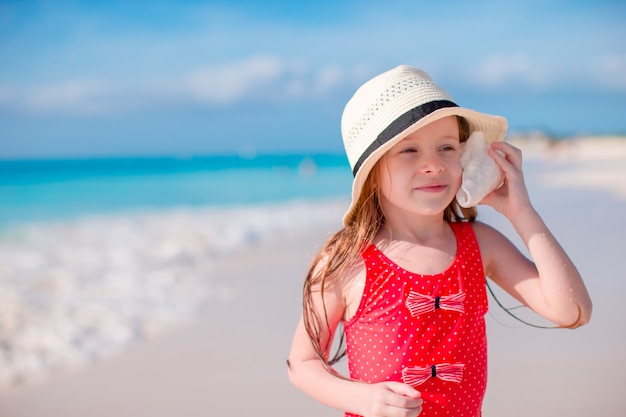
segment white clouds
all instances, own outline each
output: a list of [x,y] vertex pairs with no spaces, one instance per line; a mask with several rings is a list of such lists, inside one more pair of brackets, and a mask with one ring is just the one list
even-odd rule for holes
[[287,69],[281,61],[273,57],[265,56],[260,56],[248,59],[241,62],[224,64],[224,65],[204,67],[193,72],[182,86],[180,92],[207,103],[218,104],[229,104],[247,98],[256,93],[270,92],[284,74]]
[[270,100],[278,94],[277,90],[284,89],[282,82],[288,69],[281,61],[272,57],[258,56],[237,62],[199,67],[184,74],[173,74],[167,77],[152,75],[143,79],[109,80],[69,80],[48,84],[22,86],[8,85],[0,86],[0,106],[33,113],[58,113],[80,115],[106,114],[152,107],[172,105],[178,103],[192,102],[208,105],[227,105],[265,96]]
[[337,65],[332,65],[321,69],[317,75],[315,82],[314,89],[318,94],[323,94],[337,87],[341,83],[343,82],[346,76],[344,69]]
[[95,80],[70,80],[67,81],[36,86],[20,87],[8,85],[0,86],[0,105],[35,113],[58,112],[70,112],[84,115],[100,113],[105,110],[108,101],[112,92],[112,88],[104,82]]
[[98,111],[98,103],[111,92],[106,83],[98,81],[86,80],[79,80],[53,85],[44,86],[38,89],[32,89],[26,98],[28,106],[34,109],[79,108],[87,112]]
[[[243,59],[197,66],[180,73],[160,75],[154,71],[140,79],[131,77],[122,80],[104,79],[71,79],[53,83],[23,86],[0,84],[0,107],[40,114],[48,113],[87,116],[109,114],[190,103],[205,106],[230,106],[252,101],[256,103],[299,102],[310,100],[331,99],[339,92],[351,91],[376,72],[373,65],[350,65],[335,63],[321,65],[301,60],[290,60],[267,54],[250,56]],[[467,84],[496,90],[512,87],[545,90],[583,83],[590,88],[626,90],[626,55],[606,54],[574,67],[555,60],[547,61],[525,54],[488,56],[459,70],[455,77]]]
[[605,87],[617,89],[622,91],[626,91],[626,54],[621,54],[611,53],[602,56],[590,64],[590,75],[593,79],[591,81]]
[[551,59],[523,54],[489,56],[469,67],[466,75],[469,83],[493,89],[520,88],[529,88],[537,91],[595,89],[622,91],[626,91],[626,55],[614,53],[609,53],[596,56],[591,56],[584,60],[555,57]]
[[33,113],[72,114],[82,116],[109,114],[155,107],[192,103],[209,106],[229,106],[251,101],[265,103],[314,100],[329,98],[339,89],[358,84],[364,80],[368,70],[362,66],[349,67],[333,64],[317,68],[302,61],[294,62],[267,55],[260,55],[241,60],[221,64],[203,65],[182,74],[172,74],[167,77],[153,75],[142,79],[112,80],[68,80],[49,84],[31,85],[24,87],[12,85],[0,85],[0,107]]
[[475,67],[470,69],[469,73],[472,79],[480,85],[496,88],[519,84],[536,88],[541,88],[549,86],[554,80],[554,71],[551,67],[551,64],[547,64],[524,54],[515,54],[507,56],[502,55],[496,56],[490,56],[477,63]]
[[[451,14],[446,8],[403,5],[405,12],[397,16],[375,2],[358,8],[358,13],[345,9],[351,19],[319,19],[319,25],[310,24],[310,16],[257,14],[250,7],[217,5],[202,6],[192,5],[143,13],[131,7],[131,18],[118,22],[111,11],[103,13],[81,10],[67,19],[69,37],[48,36],[58,14],[43,13],[39,19],[0,43],[0,50],[13,59],[0,72],[0,107],[33,112],[62,112],[76,114],[98,114],[191,103],[207,106],[231,106],[250,101],[258,103],[333,99],[338,91],[350,91],[375,73],[401,63],[414,62],[421,65],[439,81],[436,72],[452,75],[453,82],[495,90],[514,88],[541,90],[574,89],[582,82],[594,84],[604,89],[626,89],[626,58],[617,39],[624,29],[604,22],[589,22],[586,26],[574,25],[577,21],[558,9],[559,20],[544,28],[537,25],[533,6],[514,6],[524,19],[505,24],[482,12],[492,12],[489,1],[471,19],[462,8]],[[448,29],[425,40],[423,35],[444,26]],[[492,20],[501,23],[494,28],[485,25]],[[372,22],[376,22],[376,31],[372,32]]]
[[367,71],[364,67],[329,64],[317,68],[302,61],[291,61],[269,56],[258,56],[240,61],[217,66],[207,66],[191,73],[179,88],[179,93],[208,104],[230,104],[247,100],[274,102],[292,100],[306,100],[330,97],[338,90],[362,82]]

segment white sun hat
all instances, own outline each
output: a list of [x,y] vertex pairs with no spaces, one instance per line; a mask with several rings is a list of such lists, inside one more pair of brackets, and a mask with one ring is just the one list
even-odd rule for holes
[[416,68],[402,65],[377,76],[363,84],[346,104],[341,121],[342,136],[345,149],[354,177],[352,189],[352,202],[342,221],[346,226],[354,220],[354,211],[364,183],[371,170],[382,155],[401,140],[427,124],[448,116],[455,115],[463,117],[469,124],[470,132],[483,131],[486,143],[503,140],[507,129],[507,122],[504,117],[486,114],[458,106],[444,89],[434,83],[428,74]]

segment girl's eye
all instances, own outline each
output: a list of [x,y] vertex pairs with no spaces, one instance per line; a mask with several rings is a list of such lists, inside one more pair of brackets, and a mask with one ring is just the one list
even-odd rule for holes
[[452,151],[456,149],[453,145],[445,145],[440,148],[443,151]]
[[406,148],[402,150],[401,153],[414,153],[418,151],[414,148]]

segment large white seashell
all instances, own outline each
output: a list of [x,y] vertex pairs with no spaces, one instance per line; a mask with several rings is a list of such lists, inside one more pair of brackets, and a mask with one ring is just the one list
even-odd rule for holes
[[498,165],[487,153],[488,146],[485,141],[483,132],[476,131],[472,133],[464,145],[460,158],[460,162],[463,168],[462,182],[461,186],[456,195],[457,200],[460,206],[466,208],[472,207],[476,205],[488,194],[500,186],[504,179],[504,174]]

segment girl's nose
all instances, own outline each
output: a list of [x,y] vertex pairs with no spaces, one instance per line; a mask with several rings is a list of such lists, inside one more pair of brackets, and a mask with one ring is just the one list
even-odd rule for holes
[[440,173],[444,171],[445,167],[438,155],[429,154],[423,156],[421,163],[421,170],[423,173],[436,174]]

